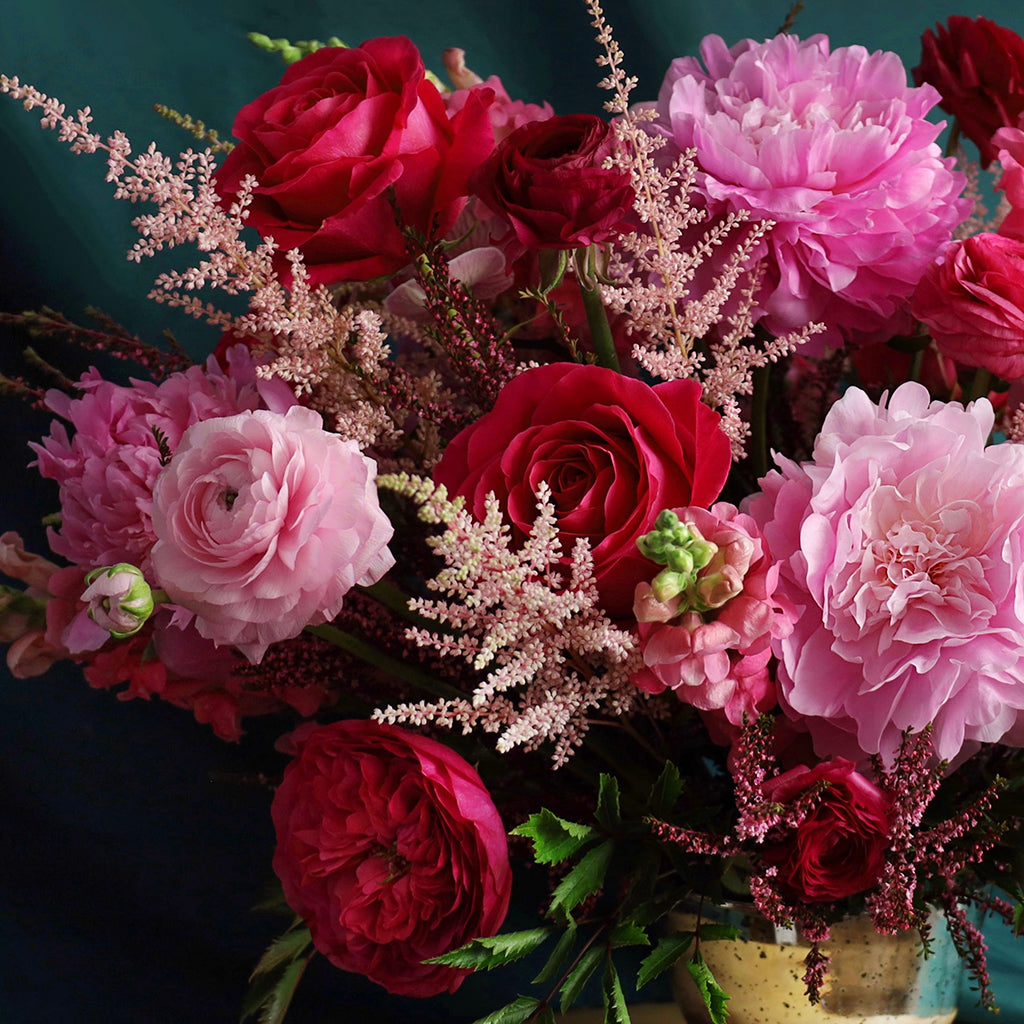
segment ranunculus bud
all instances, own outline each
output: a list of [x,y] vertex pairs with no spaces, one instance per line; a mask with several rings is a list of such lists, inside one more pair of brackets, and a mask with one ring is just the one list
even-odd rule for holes
[[127,563],[120,563],[112,566],[94,569],[84,577],[86,588],[81,595],[82,602],[87,605],[88,614],[91,619],[117,639],[127,638],[138,632],[152,614],[154,607],[153,593],[141,570]]

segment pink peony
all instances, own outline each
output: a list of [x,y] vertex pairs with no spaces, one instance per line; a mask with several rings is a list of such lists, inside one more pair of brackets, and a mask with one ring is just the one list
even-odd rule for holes
[[[722,501],[708,510],[692,507],[674,510],[675,523],[667,527],[666,515],[659,516],[657,534],[674,538],[661,559],[648,552],[647,538],[642,538],[641,549],[668,567],[651,582],[636,586],[634,605],[645,668],[633,680],[647,692],[658,693],[670,688],[679,698],[720,720],[716,735],[731,734],[730,726],[739,727],[748,718],[776,706],[775,688],[767,672],[771,641],[789,634],[793,611],[774,597],[779,572],[753,519]],[[692,577],[686,578],[672,568],[682,547],[690,557],[696,556]]]
[[940,353],[968,366],[980,366],[1007,380],[1024,377],[1024,242],[998,234],[986,232],[956,241],[947,249],[942,260],[930,265],[915,291],[912,309],[914,316],[925,324]]
[[758,297],[764,327],[779,335],[812,321],[824,321],[827,330],[810,341],[818,353],[847,339],[859,342],[883,340],[911,327],[908,302],[918,278],[969,212],[969,202],[958,197],[964,180],[934,142],[942,127],[924,119],[939,97],[933,87],[908,88],[904,67],[896,53],[869,52],[858,45],[831,50],[823,34],[804,40],[784,33],[762,43],[747,38],[729,49],[718,35],[706,36],[700,48],[706,71],[695,57],[679,58],[670,65],[656,104],[660,119],[650,129],[668,136],[667,158],[695,147],[698,169],[695,193],[713,218],[744,210],[775,223],[760,254],[766,258],[766,278]]
[[48,533],[52,551],[88,569],[126,561],[148,572],[150,550],[155,539],[151,524],[152,490],[166,454],[173,453],[187,427],[201,420],[267,407],[281,411],[296,402],[290,388],[281,381],[257,380],[253,362],[243,346],[232,349],[227,373],[211,358],[206,365],[170,375],[159,384],[134,380],[127,387],[104,380],[93,368],[78,381],[84,395],[73,399],[58,390],[47,394],[49,408],[73,427],[72,437],[61,422],[54,422],[49,436],[33,446],[41,475],[60,484],[61,527]]
[[829,411],[809,462],[798,464],[777,455],[778,470],[768,474],[746,508],[760,526],[780,567],[779,593],[798,609],[793,634],[772,643],[779,658],[780,699],[787,713],[807,726],[819,756],[845,755],[855,760],[876,752],[891,763],[903,730],[919,731],[932,722],[937,756],[953,760],[965,746],[1001,740],[1024,718],[1024,445],[985,445],[994,420],[990,402],[981,399],[965,409],[957,403],[931,402],[924,386],[906,382],[879,406],[853,387]]
[[154,488],[153,530],[157,538],[152,554],[154,578],[174,602],[194,613],[197,631],[216,643],[234,645],[257,663],[269,644],[297,635],[306,625],[326,622],[339,613],[345,595],[354,585],[376,583],[395,561],[386,547],[393,531],[377,500],[374,462],[362,455],[356,444],[323,430],[320,415],[299,405],[282,414],[259,410],[197,423],[184,434],[175,454]]
[[503,923],[509,901],[511,878],[505,832],[494,804],[476,772],[450,748],[418,734],[375,722],[351,720],[295,733],[299,749],[274,797],[272,812],[277,838],[274,866],[290,906],[308,922],[315,947],[339,968],[362,974],[395,994],[425,997],[456,990],[468,972],[423,962],[481,936],[492,936]]

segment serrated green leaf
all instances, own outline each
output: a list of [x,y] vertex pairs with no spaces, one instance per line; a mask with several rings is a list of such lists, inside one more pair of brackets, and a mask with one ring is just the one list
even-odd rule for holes
[[683,792],[684,787],[679,769],[672,761],[666,761],[659,777],[652,787],[649,797],[650,814],[654,817],[667,817]]
[[702,996],[709,1013],[712,1024],[726,1024],[728,1013],[726,1005],[729,998],[715,980],[711,970],[698,950],[687,963],[687,967]]
[[695,936],[695,932],[681,932],[663,937],[648,956],[642,961],[637,975],[636,986],[638,990],[674,964],[690,947]]
[[251,985],[244,1000],[240,1019],[243,1022],[259,1012],[258,1024],[281,1024],[293,998],[299,981],[311,957],[304,957],[292,961],[278,971],[261,975]]
[[550,980],[563,971],[566,962],[574,947],[577,937],[577,928],[573,922],[565,930],[556,944],[543,968],[533,980],[533,984],[540,984]]
[[552,929],[547,926],[476,939],[457,949],[425,961],[432,964],[442,964],[460,969],[487,970],[509,963],[529,954],[551,935]]
[[523,1024],[536,1010],[540,1005],[540,1001],[536,998],[520,996],[514,1001],[476,1021],[472,1024]]
[[625,921],[617,924],[612,930],[609,937],[609,942],[611,946],[616,948],[625,946],[650,945],[650,939],[646,931],[634,921]]
[[737,926],[725,923],[721,923],[706,921],[702,921],[700,927],[700,936],[702,941],[707,940],[736,940],[740,934],[740,930]]
[[568,913],[582,902],[586,897],[599,890],[603,884],[614,849],[614,843],[609,840],[589,851],[559,884],[555,889],[548,913],[563,911]]
[[265,952],[251,974],[250,980],[254,980],[258,976],[271,972],[285,964],[299,957],[311,943],[311,936],[308,928],[302,927],[287,931],[272,943]]
[[513,829],[511,834],[528,837],[533,841],[535,861],[539,864],[557,864],[577,853],[594,834],[592,827],[564,820],[546,809],[542,809],[539,813],[534,814],[523,824]]
[[566,1013],[606,955],[604,949],[599,946],[591,946],[581,956],[579,960],[564,982],[559,991],[561,1001],[560,1005],[562,1014]]
[[609,958],[604,974],[602,987],[605,1009],[605,1024],[631,1024],[631,1020],[617,971]]
[[620,808],[620,794],[617,780],[614,776],[603,773],[600,776],[598,802],[595,818],[601,827],[607,830],[612,831],[619,829],[622,823]]

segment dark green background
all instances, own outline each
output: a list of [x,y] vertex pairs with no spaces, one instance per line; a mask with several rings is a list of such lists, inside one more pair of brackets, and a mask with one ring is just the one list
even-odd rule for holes
[[[119,703],[110,694],[91,691],[72,671],[57,671],[39,680],[19,681],[0,674],[0,1016],[4,1024],[215,1024],[234,1020],[247,974],[276,926],[247,912],[268,875],[272,842],[265,791],[209,778],[259,766],[260,724],[240,746],[225,746],[183,712],[159,704]],[[0,69],[61,98],[70,109],[91,104],[101,135],[123,128],[140,150],[152,139],[172,155],[187,142],[151,112],[153,102],[166,103],[228,133],[235,110],[280,78],[280,61],[249,46],[244,37],[250,30],[296,39],[339,37],[352,44],[374,35],[406,33],[420,46],[428,66],[440,70],[442,49],[460,45],[479,74],[500,74],[513,98],[552,102],[558,112],[600,111],[596,49],[582,1],[562,0],[324,3],[179,0],[174,6],[59,0],[0,0]],[[100,157],[74,157],[15,103],[0,102],[0,309],[17,310],[47,304],[79,318],[86,303],[97,304],[134,331],[153,338],[166,325],[196,354],[216,341],[213,330],[145,302],[155,267],[127,263],[133,208],[112,201]],[[673,0],[608,0],[605,11],[641,85],[635,98],[652,98],[671,58],[694,52],[702,35],[715,30],[729,41],[774,33],[787,6],[726,0],[701,5]],[[1024,34],[1024,9],[1011,0],[960,9],[934,1],[900,5],[884,0],[819,0],[808,4],[797,24],[802,35],[825,31],[834,43],[897,50],[910,68],[918,61],[920,32],[953,13],[983,14]],[[294,1024],[376,1021],[457,1023],[480,1014],[511,994],[490,977],[472,978],[453,999],[422,1003],[382,997],[375,986],[320,966],[308,978]],[[17,527],[42,551],[39,517],[54,507],[55,497],[27,469],[26,441],[46,430],[47,418],[1,401],[0,529]],[[1024,1023],[1023,947],[996,935],[993,966],[1006,1024]],[[20,339],[0,333],[0,365],[10,370]],[[79,369],[92,359],[68,352],[66,365]]]

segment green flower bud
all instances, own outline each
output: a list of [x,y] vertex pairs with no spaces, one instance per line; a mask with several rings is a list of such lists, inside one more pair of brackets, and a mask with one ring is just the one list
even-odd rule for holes
[[96,569],[87,574],[84,581],[87,586],[80,599],[87,605],[90,618],[116,638],[121,639],[129,637],[138,632],[152,614],[154,607],[154,596],[140,569],[127,563],[120,563],[115,565]]

